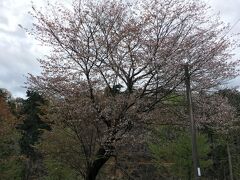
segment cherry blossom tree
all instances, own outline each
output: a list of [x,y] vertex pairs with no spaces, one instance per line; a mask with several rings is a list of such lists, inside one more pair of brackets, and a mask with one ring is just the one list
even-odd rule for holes
[[82,159],[83,163],[79,164],[79,170],[85,179],[95,179],[100,169],[116,151],[118,145],[137,137],[136,128],[147,121],[149,115],[159,103],[163,102],[172,92],[183,88],[184,75],[183,64],[188,63],[192,82],[192,88],[197,91],[211,88],[219,84],[224,80],[234,77],[237,73],[235,67],[239,61],[228,61],[232,56],[231,52],[235,44],[226,35],[230,28],[222,24],[216,16],[208,17],[208,9],[203,2],[190,0],[169,0],[139,1],[135,3],[129,3],[122,1],[111,0],[89,1],[74,1],[72,8],[69,9],[61,5],[50,5],[44,10],[33,7],[32,15],[35,20],[33,29],[27,31],[51,49],[51,54],[39,60],[43,70],[40,76],[29,75],[29,84],[30,88],[37,90],[49,98],[51,105],[48,118],[58,125],[67,127],[71,135],[78,143],[80,153],[84,155]]

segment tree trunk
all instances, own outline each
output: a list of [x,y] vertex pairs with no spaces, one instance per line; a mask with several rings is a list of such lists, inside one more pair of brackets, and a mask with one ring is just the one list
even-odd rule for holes
[[99,171],[105,163],[109,160],[110,156],[111,155],[106,154],[106,150],[104,148],[100,148],[97,153],[96,159],[95,159],[89,167],[87,171],[85,180],[95,180]]
[[230,176],[230,180],[233,180],[233,176],[232,165],[231,154],[228,142],[227,144],[227,150],[228,158],[229,172]]

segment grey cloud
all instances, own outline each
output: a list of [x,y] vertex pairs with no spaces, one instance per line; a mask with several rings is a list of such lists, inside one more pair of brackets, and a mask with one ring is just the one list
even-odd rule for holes
[[8,22],[8,19],[6,17],[0,16],[0,24],[6,24],[7,26]]
[[37,55],[35,55],[40,53],[38,52],[32,52],[33,45],[27,39],[25,35],[20,36],[14,33],[12,34],[8,32],[2,32],[0,35],[0,48],[2,53],[0,53],[0,87],[8,89],[15,97],[19,96],[24,98],[25,90],[23,87],[26,80],[25,75],[26,77],[27,73],[38,74],[40,71],[39,65],[36,60]]
[[240,0],[227,0],[229,1],[223,0],[204,0],[213,8],[211,9],[215,10],[215,11],[220,13],[220,17],[227,23],[229,22],[232,23],[236,22],[236,20],[240,18],[240,13],[239,9],[240,5]]
[[0,53],[0,88],[6,88],[12,93],[14,97],[24,97],[26,89],[22,88],[25,86],[24,82],[26,82],[26,77],[28,73],[35,74],[40,74],[40,69],[39,65],[35,59],[41,55],[40,50],[37,49],[34,41],[26,35],[26,32],[17,26],[20,24],[27,28],[31,28],[32,20],[28,15],[27,11],[31,8],[26,5],[31,2],[27,0],[22,0],[20,1],[16,0],[9,3],[8,0],[0,0]]
[[4,36],[8,35],[9,36],[13,37],[26,38],[26,33],[22,30],[20,28],[15,31],[8,31],[1,28],[0,29],[0,36],[2,34]]

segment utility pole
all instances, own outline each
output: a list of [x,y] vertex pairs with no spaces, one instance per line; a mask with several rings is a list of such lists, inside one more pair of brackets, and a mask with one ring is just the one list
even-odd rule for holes
[[191,123],[191,132],[192,150],[192,156],[194,171],[194,179],[197,180],[198,180],[201,175],[201,173],[199,163],[197,148],[196,137],[196,128],[195,121],[193,117],[193,113],[192,102],[191,93],[190,80],[189,67],[187,63],[184,65],[185,75],[185,80],[186,90],[187,100],[188,106],[189,120]]

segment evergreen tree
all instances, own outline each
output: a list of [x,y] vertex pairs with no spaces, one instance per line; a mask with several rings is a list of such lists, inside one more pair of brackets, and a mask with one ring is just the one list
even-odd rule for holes
[[41,173],[41,167],[42,163],[41,162],[42,158],[41,153],[38,152],[34,146],[38,143],[40,137],[44,130],[50,130],[50,126],[45,122],[41,120],[41,118],[44,114],[42,110],[41,109],[42,105],[46,105],[46,102],[41,95],[38,94],[38,92],[32,91],[27,91],[27,99],[23,101],[22,109],[21,111],[21,115],[23,119],[23,123],[17,126],[19,130],[20,128],[22,136],[19,142],[21,150],[21,153],[26,156],[27,160],[26,162],[25,175],[25,179],[29,179],[30,177],[35,176],[40,173]]

